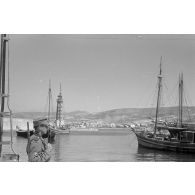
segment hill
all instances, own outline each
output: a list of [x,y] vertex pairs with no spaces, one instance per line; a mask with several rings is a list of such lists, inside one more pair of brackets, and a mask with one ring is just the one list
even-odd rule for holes
[[[107,122],[129,122],[133,120],[147,119],[151,118],[150,119],[155,117],[155,108],[123,108],[119,109],[114,109],[102,112],[95,113],[91,113],[83,111],[73,111],[75,112],[64,113],[64,115],[65,119],[69,121],[80,120],[101,120]],[[47,113],[41,112],[18,112],[14,113],[14,118],[32,119],[35,118],[40,117],[47,116]],[[177,107],[162,107],[159,113],[159,117],[166,118],[173,118],[177,117],[178,109]],[[184,115],[184,120],[191,119],[191,120],[195,120],[195,107],[184,107],[183,111]],[[51,113],[51,117],[55,118],[55,113]]]

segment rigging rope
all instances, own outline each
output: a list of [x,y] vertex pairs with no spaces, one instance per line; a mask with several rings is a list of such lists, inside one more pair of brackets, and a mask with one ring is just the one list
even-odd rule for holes
[[[156,107],[155,103],[157,102],[155,102],[156,98],[158,89],[158,83],[156,83],[155,92],[154,94],[153,92],[153,97],[151,103],[151,107]],[[152,108],[149,115],[152,117],[155,117],[153,116],[155,113],[155,109],[153,110]],[[153,114],[153,112],[154,112],[154,113]]]
[[[173,107],[174,103],[173,105],[171,101],[173,99],[175,99],[172,94],[174,94],[174,92],[176,88],[178,85],[177,83],[168,95],[168,93],[163,93],[166,94],[166,98],[165,98],[167,101],[166,100],[167,104],[166,102],[166,107]],[[167,86],[165,82],[164,81],[165,90],[166,88],[167,92],[169,91]],[[175,104],[176,106],[176,102],[174,102]]]
[[52,92],[51,92],[50,96],[51,100],[50,98],[51,110],[51,117],[53,117],[53,111],[54,113],[53,105],[53,101]]
[[43,111],[46,113],[48,113],[48,110],[47,110],[49,103],[49,99],[48,94],[46,98],[46,103],[45,103]]
[[190,113],[188,107],[189,107],[186,95],[185,96],[186,92],[186,89],[184,92],[184,100],[186,104],[187,113],[190,121],[192,121],[190,115]]
[[147,104],[143,101],[145,98],[146,97],[145,94],[147,94],[148,90],[148,89],[152,89],[152,91],[148,94],[153,94],[153,88],[151,88],[151,86],[153,83],[148,82],[145,88],[144,86],[144,90],[145,89],[142,94],[143,95],[140,95],[136,102],[135,107],[145,107],[146,105]]
[[193,105],[192,101],[188,92],[188,87],[187,89],[186,85],[184,85],[186,97],[187,98],[190,105]]

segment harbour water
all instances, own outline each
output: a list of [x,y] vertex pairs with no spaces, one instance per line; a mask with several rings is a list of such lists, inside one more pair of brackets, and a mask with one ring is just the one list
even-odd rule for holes
[[[131,130],[126,128],[127,129],[101,129],[96,132],[72,132],[69,134],[56,135],[55,142],[51,145],[53,146],[51,162],[137,162],[152,161],[150,162],[161,161],[176,161],[185,162],[190,161],[195,162],[195,154],[187,154],[171,152],[167,152],[142,148],[139,148],[136,137]],[[15,151],[20,154],[20,161],[25,162],[27,161],[26,149],[27,139],[21,137],[17,137],[14,132],[14,139],[13,137],[14,147]],[[4,151],[9,152],[9,148],[4,148]]]

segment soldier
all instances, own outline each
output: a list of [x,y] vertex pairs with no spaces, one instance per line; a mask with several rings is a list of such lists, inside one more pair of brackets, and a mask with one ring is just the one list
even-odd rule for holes
[[37,119],[33,121],[34,129],[35,129],[35,133],[31,136],[27,145],[27,152],[29,159],[30,162],[47,162],[50,160],[51,156],[51,144],[45,142],[47,141],[43,139],[47,133],[48,135],[48,123],[46,118],[41,118],[43,119]]

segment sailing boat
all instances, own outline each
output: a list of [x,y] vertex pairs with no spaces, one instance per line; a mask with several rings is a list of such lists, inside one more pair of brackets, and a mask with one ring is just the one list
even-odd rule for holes
[[54,141],[55,136],[55,132],[51,124],[52,123],[51,118],[51,101],[52,97],[51,86],[51,81],[49,81],[49,87],[48,94],[49,100],[48,113],[48,117],[47,117],[49,125],[48,134],[48,141],[49,143]]
[[[28,134],[28,130],[25,129],[21,129],[17,124],[16,128],[16,132],[17,136],[25,138],[27,138]],[[34,130],[32,129],[29,130],[30,132],[30,136],[34,134]]]
[[195,130],[187,124],[184,124],[182,120],[183,120],[183,74],[182,72],[179,76],[179,104],[178,108],[179,112],[178,124],[171,123],[163,124],[160,125],[158,122],[158,117],[160,105],[160,100],[162,88],[162,72],[161,65],[162,59],[161,57],[160,66],[160,72],[158,76],[158,93],[156,110],[155,123],[154,128],[152,132],[144,131],[137,131],[135,127],[132,128],[137,138],[139,147],[144,147],[148,148],[155,149],[165,150],[178,152],[195,153]]

